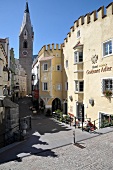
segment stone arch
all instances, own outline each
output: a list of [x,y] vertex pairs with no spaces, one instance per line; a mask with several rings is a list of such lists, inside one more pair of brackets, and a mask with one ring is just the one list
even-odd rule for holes
[[62,107],[61,103],[61,100],[59,98],[55,98],[52,102],[52,112],[58,109],[62,110],[61,109]]
[[45,107],[46,103],[44,99],[42,98],[40,98],[39,106],[41,107]]

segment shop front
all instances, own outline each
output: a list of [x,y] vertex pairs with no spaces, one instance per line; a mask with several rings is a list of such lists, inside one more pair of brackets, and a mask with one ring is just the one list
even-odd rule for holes
[[108,126],[113,126],[113,114],[109,114],[101,112],[99,112],[99,128],[110,127]]

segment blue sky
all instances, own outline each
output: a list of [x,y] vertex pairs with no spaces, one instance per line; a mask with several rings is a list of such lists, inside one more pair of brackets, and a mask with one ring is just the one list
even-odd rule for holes
[[[38,54],[38,52],[44,44],[45,45],[55,43],[59,44],[63,42],[66,37],[68,32],[70,31],[70,27],[74,25],[74,21],[78,19],[81,15],[84,15],[95,10],[104,5],[105,7],[113,1],[109,0],[28,0],[29,7],[31,20],[34,30],[34,47],[33,52],[34,54]],[[23,18],[26,0],[0,0],[0,31],[0,38],[10,37],[9,38],[10,44],[10,48],[14,48],[15,53],[15,57],[18,58],[19,54],[19,33]]]

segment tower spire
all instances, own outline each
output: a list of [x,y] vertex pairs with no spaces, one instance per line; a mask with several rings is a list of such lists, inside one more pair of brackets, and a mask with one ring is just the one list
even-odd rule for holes
[[27,26],[27,30],[30,32],[28,33],[32,35],[32,27],[30,18],[30,14],[28,4],[28,0],[26,0],[26,2],[24,14],[22,24],[20,31],[20,35],[24,29],[25,26]]
[[29,13],[28,0],[26,0],[26,4],[25,11],[23,12],[28,13]]
[[19,36],[19,61],[21,65],[25,70],[27,75],[27,92],[25,93],[30,94],[31,94],[31,75],[32,65],[33,49],[33,36],[34,34],[33,29],[30,18],[30,12],[28,6],[28,1],[26,0],[27,1],[23,0],[26,2],[25,5],[25,9],[22,23]]

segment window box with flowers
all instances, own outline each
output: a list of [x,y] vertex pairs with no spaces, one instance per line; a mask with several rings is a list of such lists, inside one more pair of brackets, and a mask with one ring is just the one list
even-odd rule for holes
[[106,90],[102,93],[107,97],[111,97],[112,95],[112,91],[110,90]]
[[113,93],[113,77],[106,77],[101,79],[103,80],[101,81],[102,85],[102,93],[105,97],[110,98],[112,97]]

